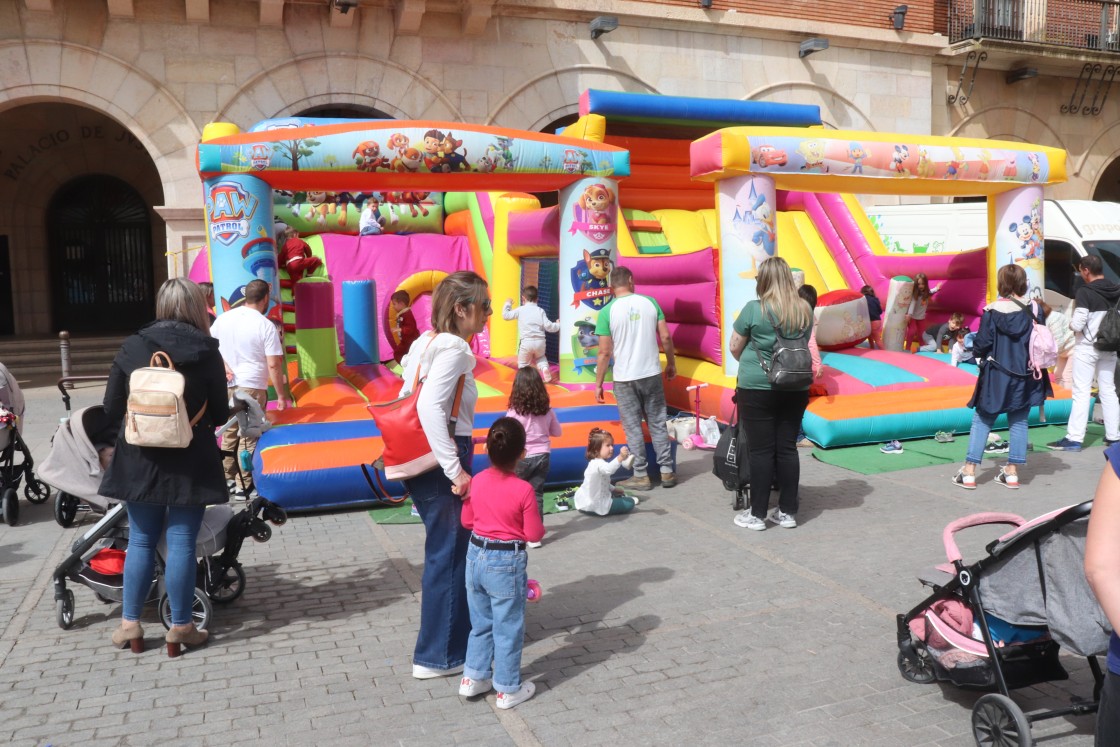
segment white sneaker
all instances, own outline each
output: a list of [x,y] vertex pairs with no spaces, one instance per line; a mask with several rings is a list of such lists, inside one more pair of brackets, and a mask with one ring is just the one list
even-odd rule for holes
[[498,693],[496,704],[499,709],[510,709],[532,697],[535,692],[535,684],[527,681],[522,683],[521,687],[517,692],[511,693]]
[[765,530],[766,524],[764,520],[754,516],[749,509],[738,513],[734,519],[735,525],[757,531]]
[[783,512],[778,508],[774,508],[768,514],[767,519],[771,522],[777,524],[783,528],[795,528],[797,524],[795,517]]
[[542,542],[538,542],[528,541],[526,546],[530,549],[534,549],[542,547]]
[[475,680],[468,677],[462,677],[459,688],[459,695],[463,697],[474,697],[489,692],[492,688],[492,681],[489,679],[479,680]]
[[412,676],[417,679],[430,679],[449,676],[458,674],[462,672],[464,668],[463,664],[447,669],[442,669],[432,668],[414,663]]

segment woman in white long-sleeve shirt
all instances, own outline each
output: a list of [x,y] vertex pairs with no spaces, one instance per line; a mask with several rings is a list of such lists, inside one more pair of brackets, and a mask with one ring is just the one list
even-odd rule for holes
[[[468,496],[471,480],[472,436],[477,390],[472,372],[476,361],[467,341],[483,330],[492,311],[486,282],[474,272],[464,271],[447,276],[435,289],[432,300],[432,331],[415,340],[403,362],[404,395],[418,370],[423,383],[417,406],[423,432],[441,466],[405,482],[426,530],[425,561],[422,583],[420,628],[413,656],[413,676],[422,679],[453,675],[463,671],[467,640],[471,629],[465,582],[466,555],[470,534],[460,523],[462,500]],[[453,406],[460,379],[463,383],[457,418],[452,424]]]

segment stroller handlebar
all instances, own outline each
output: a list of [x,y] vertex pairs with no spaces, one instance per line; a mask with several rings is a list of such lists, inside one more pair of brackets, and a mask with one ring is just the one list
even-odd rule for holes
[[955,534],[963,529],[991,524],[1009,524],[1016,527],[1020,527],[1027,523],[1025,519],[1015,514],[994,512],[984,512],[963,517],[948,524],[943,531],[943,542],[948,560],[953,563],[962,560],[962,555],[955,540]]

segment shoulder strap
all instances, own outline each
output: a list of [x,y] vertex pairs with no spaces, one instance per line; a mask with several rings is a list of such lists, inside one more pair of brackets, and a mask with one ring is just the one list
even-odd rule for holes
[[203,406],[199,411],[190,421],[190,425],[192,428],[197,425],[206,411],[207,410],[208,402],[204,402]]

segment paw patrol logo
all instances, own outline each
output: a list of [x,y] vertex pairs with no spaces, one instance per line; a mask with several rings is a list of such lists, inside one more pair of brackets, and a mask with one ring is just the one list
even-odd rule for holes
[[260,202],[240,185],[234,182],[223,181],[213,185],[207,197],[207,211],[209,218],[211,239],[227,246],[236,240],[248,237],[250,222]]
[[261,171],[267,169],[271,162],[271,152],[269,146],[261,144],[252,145],[250,160],[251,166],[253,170]]

